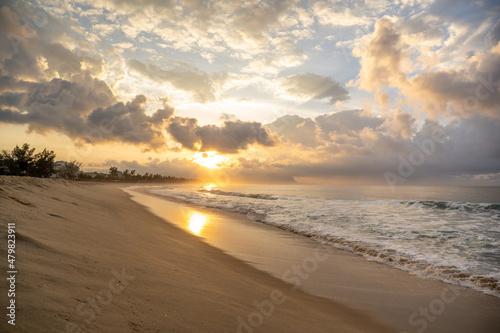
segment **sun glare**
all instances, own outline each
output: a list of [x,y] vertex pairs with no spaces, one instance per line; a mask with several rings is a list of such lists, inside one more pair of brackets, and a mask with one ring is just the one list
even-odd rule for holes
[[216,151],[211,151],[207,152],[199,152],[195,153],[192,159],[193,161],[194,162],[204,167],[209,168],[219,168],[224,166],[225,164],[229,159],[229,158],[223,156],[218,154]]
[[202,187],[206,190],[204,191],[209,191],[209,192],[216,188],[217,186],[212,184],[208,184],[210,185],[206,185]]
[[189,222],[188,229],[193,233],[199,236],[203,228],[207,222],[207,217],[200,213],[193,213],[189,218]]

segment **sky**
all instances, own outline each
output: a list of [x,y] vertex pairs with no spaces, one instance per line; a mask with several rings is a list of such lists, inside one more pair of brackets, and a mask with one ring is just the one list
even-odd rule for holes
[[268,1],[206,1],[196,0],[0,1],[0,149],[9,150],[26,142],[39,151],[45,148],[55,150],[58,160],[81,161],[85,171],[109,170],[110,165],[125,169],[206,180],[219,183],[270,182],[353,185],[500,185],[500,2],[483,0],[313,1],[282,0]]

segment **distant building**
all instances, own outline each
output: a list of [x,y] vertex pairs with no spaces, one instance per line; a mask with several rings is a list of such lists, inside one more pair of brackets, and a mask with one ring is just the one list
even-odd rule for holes
[[78,165],[72,162],[61,161],[57,161],[54,163],[54,167],[55,175],[56,173],[59,177],[66,178],[75,178],[78,176],[80,169],[80,165]]

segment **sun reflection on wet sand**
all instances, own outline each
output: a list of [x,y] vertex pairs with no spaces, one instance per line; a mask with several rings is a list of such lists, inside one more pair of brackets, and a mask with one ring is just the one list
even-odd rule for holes
[[192,213],[189,218],[188,223],[189,223],[188,228],[191,232],[199,236],[200,236],[201,233],[204,227],[208,221],[206,216],[200,213]]

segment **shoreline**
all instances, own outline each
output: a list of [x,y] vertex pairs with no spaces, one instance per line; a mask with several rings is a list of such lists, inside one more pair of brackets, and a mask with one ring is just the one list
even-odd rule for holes
[[[500,299],[492,295],[488,295],[469,287],[459,286],[427,277],[412,275],[407,271],[386,264],[368,260],[358,254],[335,248],[335,258],[326,262],[321,262],[321,266],[317,273],[320,277],[305,281],[302,286],[305,291],[336,301],[341,301],[350,306],[365,311],[378,318],[383,318],[383,322],[401,326],[409,332],[415,331],[425,323],[440,332],[467,332],[481,327],[481,331],[494,332],[500,328],[500,316],[494,311],[500,311]],[[274,239],[298,237],[301,246],[305,244],[308,249],[295,254],[298,258],[310,256],[311,248],[321,243],[313,239],[285,231],[278,227],[250,220],[241,215],[212,208],[202,207],[176,199],[147,192],[145,187],[135,190],[152,198],[194,208],[208,214],[217,214],[231,219],[231,225],[237,220],[244,224],[252,225],[266,233],[275,232]],[[258,268],[286,281],[283,277],[283,269],[301,263],[282,256],[278,259],[287,263],[277,268],[273,267],[277,262],[258,254],[266,251],[277,256],[272,247],[266,248],[268,241],[258,243],[254,252],[241,254],[241,249],[233,249],[222,241],[208,235],[205,241],[249,263]],[[417,311],[427,304],[437,304],[447,309],[442,315],[439,309],[435,310],[440,316],[436,322],[427,319]],[[288,252],[299,246],[296,239],[291,244],[279,242],[279,246],[286,248]],[[232,234],[242,242],[242,237],[226,223]],[[315,288],[313,284],[322,285],[331,284],[328,288]],[[477,307],[490,307],[489,311],[477,311]],[[258,236],[252,232],[249,237],[257,238],[264,237],[262,233]],[[255,246],[246,244],[243,249],[250,250]],[[369,274],[370,278],[359,277],[362,274]],[[178,223],[171,219],[165,218],[169,223]],[[216,229],[212,234],[224,233]],[[340,266],[343,271],[341,275],[337,270]],[[151,202],[150,210],[155,211]],[[352,268],[352,263],[356,264],[356,268]],[[459,299],[455,300],[455,296],[460,295]],[[186,225],[178,224],[186,229]],[[336,275],[333,282],[329,281]],[[294,280],[289,278],[289,283]]]
[[[395,332],[395,329],[362,311],[296,290],[291,290],[290,285],[254,268],[155,216],[148,209],[134,202],[115,184],[85,184],[65,181],[19,177],[0,177],[0,199],[3,209],[0,213],[2,223],[0,233],[5,237],[7,222],[16,224],[16,263],[18,271],[16,297],[16,327],[9,325],[4,318],[0,324],[1,331],[115,332],[171,331],[214,332],[227,331],[238,332],[275,332],[280,331],[303,332],[325,332],[333,330],[355,332]],[[7,293],[2,291],[1,304],[8,304]],[[6,257],[2,261],[2,272],[6,272]],[[6,254],[6,244],[1,242],[2,253]]]

